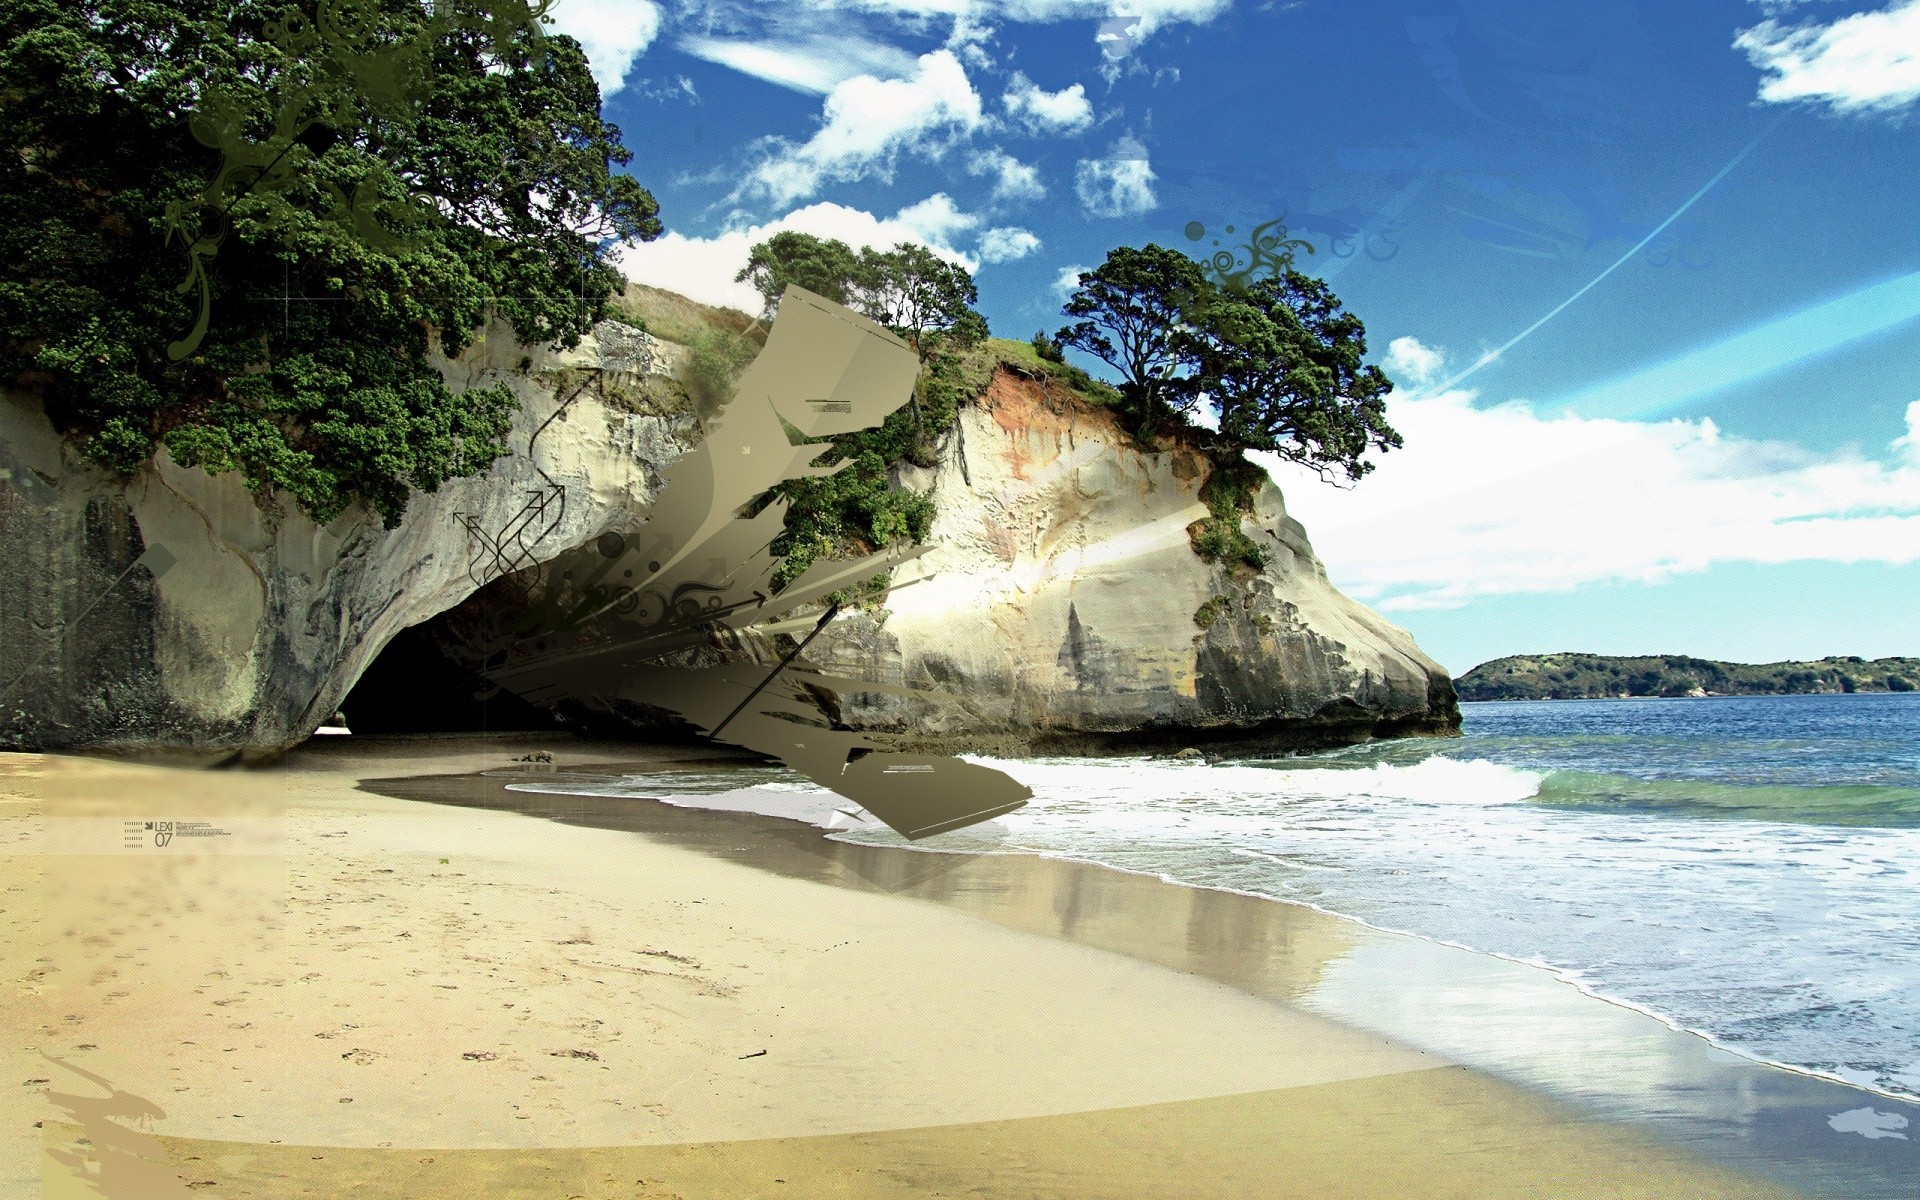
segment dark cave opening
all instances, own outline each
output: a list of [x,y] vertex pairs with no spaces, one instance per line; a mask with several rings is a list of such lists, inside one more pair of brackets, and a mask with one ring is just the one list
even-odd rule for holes
[[400,631],[370,664],[340,706],[348,728],[355,734],[521,731],[548,731],[567,727],[557,713],[534,706],[508,690],[492,686],[476,672],[447,653],[435,626],[440,617]]

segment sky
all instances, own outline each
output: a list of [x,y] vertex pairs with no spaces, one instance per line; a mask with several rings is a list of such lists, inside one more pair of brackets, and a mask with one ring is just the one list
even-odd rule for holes
[[918,240],[976,271],[982,310],[1001,337],[1057,329],[1070,280],[1116,246],[1157,242],[1200,256],[1275,218],[1312,245],[1295,265],[1323,277],[1367,326],[1370,355],[1396,383],[1388,414],[1407,442],[1345,490],[1276,463],[1273,472],[1337,585],[1402,625],[1455,674],[1494,656],[1537,652],[1678,653],[1745,661],[1920,650],[1920,100],[1920,0],[1690,0],[1688,4],[1229,0],[559,0],[555,28],[579,37],[669,233],[621,253],[629,276],[718,303],[757,308],[758,297],[733,279],[753,243],[787,227],[873,246]]

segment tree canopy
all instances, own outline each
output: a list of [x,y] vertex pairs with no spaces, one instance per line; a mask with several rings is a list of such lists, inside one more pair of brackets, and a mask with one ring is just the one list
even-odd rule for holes
[[1220,434],[1238,447],[1272,452],[1329,476],[1337,472],[1355,481],[1374,468],[1363,456],[1371,449],[1388,450],[1403,445],[1400,435],[1387,423],[1383,399],[1393,386],[1378,367],[1364,364],[1366,346],[1363,322],[1346,311],[1324,282],[1290,269],[1214,295],[1199,309],[1187,338],[1196,367],[1193,386],[1216,407]]
[[752,247],[747,265],[735,276],[736,282],[750,282],[763,298],[762,318],[770,319],[788,285],[796,285],[839,304],[851,304],[851,293],[862,273],[858,256],[846,243],[795,231],[783,231]]
[[1092,355],[1120,372],[1122,403],[1138,432],[1149,432],[1160,419],[1192,411],[1204,399],[1219,416],[1219,437],[1232,450],[1267,450],[1318,470],[1326,478],[1340,473],[1355,481],[1374,468],[1364,457],[1369,450],[1388,450],[1403,444],[1385,418],[1384,397],[1393,387],[1377,367],[1365,364],[1365,326],[1344,308],[1325,283],[1286,267],[1279,273],[1222,287],[1208,277],[1201,265],[1177,251],[1150,244],[1144,248],[1118,247],[1099,268],[1083,273],[1063,312],[1080,320],[1059,330],[1052,343]]
[[1211,298],[1214,290],[1197,262],[1176,251],[1151,244],[1143,248],[1117,247],[1098,268],[1079,276],[1079,285],[1063,306],[1066,316],[1081,318],[1054,335],[1059,347],[1082,350],[1112,367],[1122,375],[1121,392],[1132,417],[1144,428],[1165,412],[1190,409],[1194,394],[1188,385],[1194,364],[1191,347],[1182,329],[1191,316]]
[[575,345],[622,282],[608,255],[615,243],[659,235],[655,200],[619,167],[631,161],[574,40],[545,34],[521,0],[142,0],[6,0],[0,11],[0,203],[11,217],[0,229],[0,383],[37,390],[54,420],[95,463],[131,473],[163,445],[178,462],[241,472],[255,489],[283,488],[322,522],[361,501],[397,524],[409,491],[482,469],[502,452],[515,401],[504,384],[454,393],[431,364],[433,349],[456,355],[497,314],[522,341]]
[[899,333],[915,346],[923,365],[908,410],[892,413],[880,427],[832,438],[832,456],[851,465],[832,475],[788,482],[776,490],[790,501],[785,532],[774,548],[787,556],[778,582],[797,576],[817,555],[882,546],[898,537],[924,538],[933,517],[931,497],[894,487],[894,472],[903,462],[926,466],[935,462],[934,438],[948,427],[962,400],[978,383],[965,378],[958,353],[987,339],[986,320],[972,308],[978,297],[970,272],[922,246],[903,242],[886,251],[868,247],[856,251],[841,241],[786,230],[753,247],[738,280],[751,281],[765,300],[764,313],[770,316],[787,284],[793,283],[846,306]]
[[848,307],[904,335],[914,346],[924,364],[942,343],[975,344],[988,336],[984,318],[973,308],[979,298],[974,280],[965,268],[916,243],[900,242],[888,251],[865,246],[857,252],[845,242],[785,230],[751,248],[748,264],[736,276],[736,281],[751,282],[764,299],[763,316],[771,316],[787,286],[792,283]]

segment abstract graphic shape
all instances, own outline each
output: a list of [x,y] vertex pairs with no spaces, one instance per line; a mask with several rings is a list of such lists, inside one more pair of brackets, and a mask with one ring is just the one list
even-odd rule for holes
[[[851,559],[820,559],[776,592],[772,580],[785,559],[770,548],[785,529],[786,503],[768,493],[781,482],[832,474],[848,464],[817,465],[828,437],[877,426],[909,399],[921,366],[913,348],[877,323],[802,289],[789,287],[762,349],[703,441],[668,467],[659,496],[645,525],[604,537],[517,577],[525,602],[512,629],[496,631],[468,652],[486,681],[537,704],[591,696],[667,708],[725,742],[770,755],[854,802],[911,839],[989,819],[1024,804],[1032,793],[1002,773],[953,759],[893,753],[881,737],[828,728],[807,688],[908,692],[883,684],[828,677],[803,666],[804,641],[773,668],[749,661],[700,668],[661,665],[660,658],[707,643],[715,631],[764,627],[926,552],[906,545]],[[838,612],[834,603],[819,618],[801,618],[810,642]]]
[[[1283,274],[1293,263],[1295,249],[1304,248],[1310,253],[1316,252],[1311,244],[1301,239],[1291,238],[1283,215],[1254,228],[1244,242],[1235,247],[1223,246],[1218,238],[1212,243],[1217,249],[1201,261],[1201,265],[1221,288],[1243,289],[1259,278]],[[1206,227],[1198,221],[1188,222],[1184,232],[1190,241],[1200,241],[1206,238]],[[1235,234],[1235,226],[1227,225],[1223,232],[1229,235]]]

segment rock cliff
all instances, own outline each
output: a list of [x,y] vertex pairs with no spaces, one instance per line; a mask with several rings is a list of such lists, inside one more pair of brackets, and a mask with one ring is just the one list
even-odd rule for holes
[[977,402],[963,407],[936,467],[906,472],[906,486],[932,490],[937,506],[929,554],[899,569],[884,607],[837,620],[808,653],[828,673],[933,689],[932,695],[840,695],[836,718],[855,729],[901,733],[925,747],[1075,752],[1227,743],[1239,748],[1291,749],[1389,736],[1456,732],[1459,714],[1447,671],[1420,651],[1409,634],[1337,591],[1275,486],[1262,482],[1240,529],[1265,556],[1265,567],[1206,562],[1195,553],[1188,527],[1212,515],[1200,496],[1213,465],[1191,446],[1142,450],[1106,414],[1042,379],[1002,368]]
[[374,516],[354,509],[323,528],[278,495],[258,504],[236,473],[217,477],[175,465],[163,454],[129,481],[80,464],[31,397],[0,400],[0,747],[166,750],[207,758],[258,756],[299,743],[330,717],[361,673],[395,634],[459,603],[497,571],[544,558],[642,518],[663,465],[681,451],[686,427],[681,418],[618,402],[653,372],[650,338],[607,322],[572,352],[552,353],[519,346],[501,326],[442,372],[456,388],[505,379],[524,399],[505,456],[483,474],[414,495],[400,527],[387,531]]
[[[572,353],[522,348],[501,330],[444,370],[455,387],[506,379],[524,400],[505,457],[484,474],[414,496],[398,529],[355,511],[321,528],[280,496],[258,502],[236,476],[211,477],[160,458],[129,481],[82,466],[29,397],[0,397],[0,747],[167,750],[207,758],[260,757],[301,741],[335,712],[364,673],[392,714],[474,704],[471,672],[433,670],[436,644],[460,639],[462,614],[502,594],[497,581],[644,521],[663,470],[696,436],[685,393],[651,377],[684,366],[688,351],[608,321]],[[1105,412],[1044,379],[1004,366],[959,414],[935,467],[907,469],[900,482],[935,497],[931,552],[899,569],[881,607],[843,614],[810,648],[807,659],[829,674],[895,686],[881,693],[812,689],[827,719],[843,728],[900,735],[919,749],[1080,752],[1208,745],[1286,749],[1458,729],[1458,711],[1447,672],[1422,654],[1408,634],[1336,591],[1275,486],[1262,482],[1235,518],[1265,564],[1208,562],[1196,554],[1188,528],[1212,515],[1201,493],[1214,466],[1193,446],[1138,447]],[[558,715],[653,734],[672,723],[661,710],[587,696]],[[785,644],[752,633],[691,653],[689,661],[770,660]],[[489,719],[554,720],[554,712],[489,702]]]

